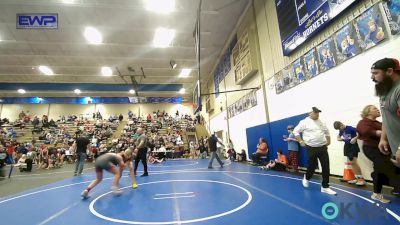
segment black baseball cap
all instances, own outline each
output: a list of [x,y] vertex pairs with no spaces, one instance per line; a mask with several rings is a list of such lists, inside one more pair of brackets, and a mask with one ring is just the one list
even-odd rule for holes
[[398,60],[393,58],[384,58],[375,62],[371,67],[371,69],[377,69],[386,70],[390,68],[391,68],[396,71],[400,71],[400,64]]
[[318,113],[323,112],[321,110],[316,107],[312,107],[312,112]]

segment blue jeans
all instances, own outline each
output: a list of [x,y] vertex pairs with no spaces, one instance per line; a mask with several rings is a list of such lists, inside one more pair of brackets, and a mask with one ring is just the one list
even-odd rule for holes
[[77,159],[75,168],[75,172],[73,173],[78,174],[76,173],[80,174],[82,173],[84,164],[86,157],[86,153],[82,152],[78,153],[77,154]]
[[215,150],[214,152],[213,152],[211,152],[211,155],[208,167],[211,168],[212,166],[212,164],[215,157],[221,166],[222,168],[223,164],[218,155]]

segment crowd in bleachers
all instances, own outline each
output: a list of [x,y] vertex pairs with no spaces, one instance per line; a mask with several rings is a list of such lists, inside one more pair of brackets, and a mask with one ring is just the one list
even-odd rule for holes
[[[39,168],[49,169],[54,168],[61,167],[66,163],[72,163],[75,158],[72,146],[78,133],[91,139],[91,147],[90,151],[94,153],[88,155],[88,160],[92,160],[93,156],[99,152],[108,150],[112,150],[113,145],[107,144],[118,126],[120,121],[115,115],[106,120],[102,118],[100,113],[97,113],[95,118],[92,121],[82,116],[71,115],[67,116],[62,116],[57,120],[49,119],[45,114],[41,119],[37,116],[32,116],[22,111],[16,121],[11,123],[6,119],[1,120],[0,141],[0,167],[4,167],[5,164],[13,164],[21,169],[19,171],[31,171],[33,163]],[[27,133],[32,133],[31,138]],[[16,135],[20,131],[22,135]]]
[[136,130],[140,127],[144,128],[149,141],[148,143],[148,147],[151,153],[148,153],[155,159],[167,157],[178,158],[188,155],[189,149],[185,148],[183,138],[186,132],[195,132],[195,127],[194,129],[195,121],[190,115],[179,115],[178,110],[175,115],[171,115],[165,112],[158,111],[147,115],[145,120],[131,112],[128,112],[128,121],[123,130],[123,133],[121,137],[118,141],[123,148],[129,145],[129,143],[134,143],[137,135]]
[[[8,119],[1,120],[0,141],[0,166],[11,164],[20,168],[20,171],[31,171],[33,166],[39,169],[49,169],[62,167],[64,164],[76,161],[73,144],[78,134],[87,137],[91,142],[86,161],[95,160],[99,155],[109,152],[118,152],[135,147],[137,136],[136,130],[141,127],[145,129],[145,133],[148,138],[148,162],[153,163],[160,163],[166,158],[205,158],[209,155],[207,137],[199,137],[195,140],[188,141],[186,134],[190,132],[196,132],[195,125],[204,123],[204,118],[181,114],[177,111],[173,114],[169,114],[164,111],[158,111],[141,117],[129,110],[126,124],[123,128],[120,137],[112,137],[124,117],[122,114],[109,116],[108,120],[104,119],[100,112],[94,113],[90,118],[79,115],[70,115],[60,116],[57,120],[49,119],[47,115],[40,116],[32,116],[22,111],[16,121],[10,123]],[[6,158],[2,160],[2,153],[5,153]]]

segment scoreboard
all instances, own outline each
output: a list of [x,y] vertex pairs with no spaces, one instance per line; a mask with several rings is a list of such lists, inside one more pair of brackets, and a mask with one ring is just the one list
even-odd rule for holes
[[277,9],[278,20],[283,51],[285,56],[289,55],[294,50],[305,41],[319,31],[328,25],[331,20],[355,3],[361,0],[275,0],[276,9]]

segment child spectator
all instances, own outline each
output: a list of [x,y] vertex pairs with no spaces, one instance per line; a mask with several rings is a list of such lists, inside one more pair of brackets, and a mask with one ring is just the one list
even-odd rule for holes
[[270,169],[278,171],[286,171],[286,169],[288,165],[288,160],[286,156],[282,153],[282,150],[278,150],[277,154],[277,158],[273,161],[272,159],[269,163],[269,164],[263,167],[260,168],[262,169]]

